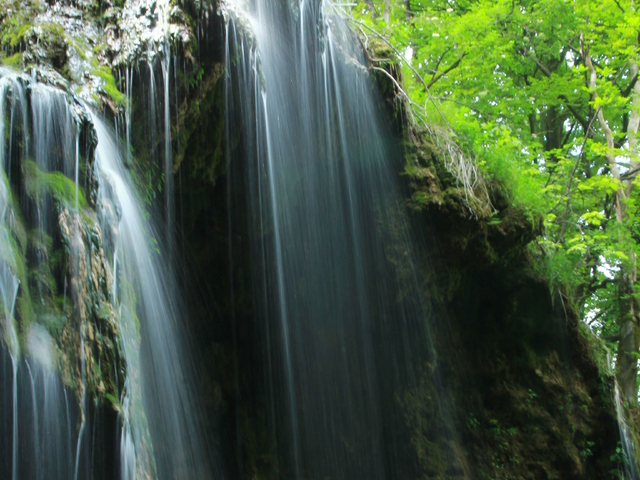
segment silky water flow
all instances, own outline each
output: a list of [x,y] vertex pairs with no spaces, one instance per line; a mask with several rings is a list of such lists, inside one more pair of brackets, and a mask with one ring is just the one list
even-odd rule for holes
[[[0,291],[2,298],[4,317],[2,321],[4,343],[0,351],[2,362],[2,409],[0,450],[13,453],[0,459],[0,477],[14,479],[66,479],[74,477],[74,443],[78,440],[71,427],[77,416],[77,408],[70,407],[67,392],[54,368],[53,342],[47,330],[35,322],[29,324],[21,342],[15,318],[19,291],[23,292],[21,314],[25,315],[29,306],[26,299],[25,266],[19,253],[23,246],[25,230],[17,210],[21,202],[12,190],[17,172],[24,171],[37,175],[55,170],[70,171],[73,165],[76,128],[62,92],[38,83],[35,79],[0,67],[0,157],[3,177],[0,182]],[[47,198],[37,196],[26,216],[33,223],[35,243],[49,241],[48,230],[51,226]],[[33,292],[34,309],[44,302],[42,292]],[[46,260],[35,254],[34,262],[39,265]],[[39,135],[31,135],[32,128],[39,131]]]
[[122,148],[111,131],[96,114],[91,116],[97,132],[96,167],[99,172],[99,214],[106,230],[113,232],[114,269],[117,273],[113,293],[118,312],[128,370],[126,392],[121,403],[128,406],[123,412],[123,427],[121,445],[123,479],[144,477],[143,473],[155,470],[158,478],[214,478],[212,455],[205,442],[205,433],[197,422],[198,409],[195,393],[192,389],[195,369],[189,358],[185,337],[177,322],[184,315],[171,267],[155,249],[151,239],[162,232],[146,219],[141,205],[122,162]]
[[[165,234],[162,228],[146,218],[123,160],[123,146],[102,119],[70,94],[39,82],[37,78],[0,68],[0,157],[3,175],[0,184],[0,293],[2,297],[1,401],[0,450],[8,453],[0,461],[0,477],[13,479],[89,479],[112,478],[109,473],[113,468],[118,479],[222,478],[214,466],[213,456],[198,418],[197,394],[193,391],[195,369],[186,337],[179,324],[184,314],[171,265],[164,260],[152,238]],[[80,160],[86,153],[80,139],[82,127],[96,140],[94,171],[97,181],[96,204],[104,251],[113,272],[109,298],[119,325],[119,349],[125,358],[126,371],[119,371],[115,361],[113,375],[122,398],[116,399],[121,417],[105,417],[104,409],[87,391],[88,367],[94,332],[82,319],[78,331],[78,367],[75,387],[63,386],[60,358],[63,354],[50,332],[69,321],[64,316],[72,296],[64,273],[62,304],[52,308],[48,283],[40,282],[30,291],[23,280],[26,268],[22,242],[29,241],[29,267],[49,276],[50,252],[63,218],[71,218],[71,237],[82,239],[82,215],[87,201],[81,189],[90,173]],[[29,329],[19,335],[15,309],[20,301],[22,323]],[[68,195],[68,203],[53,202],[53,195]],[[26,315],[34,316],[29,325],[23,320]],[[69,256],[85,251],[71,248]],[[59,319],[49,312],[63,311]]]
[[[280,478],[382,479],[403,478],[410,473],[405,418],[399,401],[433,362],[427,303],[417,265],[422,254],[406,213],[399,177],[403,159],[369,75],[359,44],[331,3],[317,0],[295,2],[258,0],[245,2],[238,0],[226,4],[227,133],[230,230],[250,231],[253,307],[264,345],[263,373],[265,377],[274,470]],[[235,219],[234,209],[247,211],[248,226]],[[230,241],[230,261],[243,258]],[[438,398],[440,415],[448,416],[448,406]]]
[[[228,249],[232,302],[250,301],[230,313],[237,345],[236,323],[247,322],[256,342],[252,365],[265,396],[266,464],[272,478],[349,480],[410,478],[416,475],[403,397],[426,378],[433,383],[437,415],[450,418],[449,404],[441,393],[435,352],[430,340],[430,310],[423,275],[428,253],[405,208],[406,193],[398,175],[403,167],[402,152],[367,69],[363,52],[336,6],[327,0],[226,0],[221,9],[225,17],[225,142],[227,150]],[[171,51],[166,40],[160,53],[162,95],[157,94],[153,60],[149,62],[147,119],[151,161],[164,166],[163,222],[148,218],[129,169],[135,115],[131,109],[134,78],[132,65],[125,72],[127,104],[122,140],[108,122],[71,94],[39,82],[36,77],[0,68],[0,283],[2,340],[0,350],[0,452],[0,479],[102,479],[110,462],[118,479],[223,479],[208,432],[204,432],[195,384],[198,373],[183,324],[187,314],[176,278],[176,250],[170,93]],[[113,363],[118,419],[107,418],[88,388],[93,334],[85,320],[77,327],[77,366],[62,382],[59,337],[73,284],[64,276],[57,287],[65,293],[53,299],[49,256],[61,219],[48,189],[62,195],[74,186],[63,212],[74,218],[71,234],[80,239],[89,177],[97,178],[96,207],[102,244],[111,275],[108,299],[118,325],[117,350],[123,354],[125,370]],[[246,431],[237,409],[235,460],[226,462],[233,478],[247,477],[241,455]],[[615,396],[623,450],[633,450],[618,391]],[[237,357],[248,352],[235,351],[236,401],[240,401]],[[252,295],[233,295],[244,279]],[[26,250],[34,281],[27,281],[24,259]],[[625,476],[637,479],[635,467],[627,461]],[[92,172],[86,164],[90,148],[95,158]],[[162,2],[163,22],[168,22],[168,2]],[[174,82],[178,98],[177,62],[174,58]],[[250,269],[232,268],[248,260]],[[234,272],[249,272],[238,281]]]

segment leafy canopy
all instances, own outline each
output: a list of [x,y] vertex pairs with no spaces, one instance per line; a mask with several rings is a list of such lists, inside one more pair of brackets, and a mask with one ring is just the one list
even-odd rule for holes
[[[458,143],[473,157],[484,173],[502,184],[510,194],[511,203],[545,219],[545,232],[531,248],[539,268],[556,287],[570,297],[592,329],[616,347],[621,316],[620,306],[625,299],[636,305],[636,256],[640,237],[635,163],[639,160],[635,138],[639,105],[637,83],[640,22],[639,4],[632,0],[369,0],[358,3],[347,12],[366,42],[382,35],[391,46],[396,60],[402,65],[406,90],[416,122],[448,126],[454,130]],[[621,291],[621,280],[626,271],[631,280],[632,290]],[[638,324],[637,305],[632,311]]]

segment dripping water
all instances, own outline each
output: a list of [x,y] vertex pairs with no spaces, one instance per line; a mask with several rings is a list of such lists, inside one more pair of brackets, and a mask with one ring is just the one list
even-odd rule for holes
[[15,272],[15,260],[13,256],[13,249],[10,238],[9,223],[11,212],[9,187],[7,183],[8,176],[7,172],[8,162],[5,156],[5,134],[4,130],[5,108],[5,101],[10,89],[21,89],[16,80],[4,70],[0,70],[0,75],[4,75],[0,80],[0,166],[2,170],[0,176],[0,294],[4,311],[4,335],[11,359],[12,365],[12,407],[13,411],[12,436],[12,479],[17,480],[18,476],[18,370],[20,358],[20,347],[14,319],[14,310],[20,282]]
[[165,41],[163,45],[163,56],[161,60],[163,79],[164,129],[164,195],[165,201],[166,243],[169,256],[173,255],[173,225],[174,221],[173,186],[173,165],[172,154],[171,131],[170,106],[170,68],[171,64],[170,47],[168,41]]
[[88,409],[87,411],[86,382],[86,361],[85,354],[84,331],[84,326],[82,323],[80,326],[81,354],[81,369],[82,387],[81,403],[82,413],[81,411],[82,419],[77,442],[75,460],[74,479],[78,480],[78,476],[80,463],[80,455],[86,424]]
[[78,203],[79,189],[79,139],[81,133],[77,132],[75,138],[75,204],[76,210],[78,210],[79,202]]

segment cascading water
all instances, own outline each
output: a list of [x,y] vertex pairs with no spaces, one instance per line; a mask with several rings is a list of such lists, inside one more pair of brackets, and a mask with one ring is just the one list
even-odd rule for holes
[[11,479],[17,480],[18,476],[18,370],[20,359],[20,348],[14,320],[14,309],[19,287],[19,280],[16,274],[16,263],[13,246],[10,239],[10,226],[7,224],[11,217],[10,202],[10,192],[8,182],[8,163],[6,159],[10,158],[11,153],[6,154],[4,142],[5,136],[4,122],[5,116],[5,100],[10,87],[19,88],[19,84],[12,76],[7,77],[4,71],[0,70],[0,98],[0,162],[2,178],[0,180],[0,291],[4,312],[4,337],[10,354],[12,366],[12,383],[11,388],[4,391],[12,391],[12,411],[13,415],[12,436]]
[[[148,155],[152,164],[160,167],[162,188],[164,201],[161,207],[163,226],[162,236],[158,240],[164,243],[167,255],[173,256],[175,230],[173,157],[171,111],[171,48],[166,38],[162,42],[161,51],[156,55],[150,53],[147,61],[139,62],[135,67],[131,66],[122,72],[124,89],[129,107],[123,110],[125,137],[124,138],[127,148],[124,160],[128,162],[127,155],[135,149],[132,137],[132,115],[141,126],[134,129],[138,135],[137,141],[138,153],[144,149],[143,155]],[[136,94],[142,94],[136,100],[140,104],[136,113],[131,112]],[[176,99],[178,94],[176,86]],[[176,104],[176,116],[178,111]],[[149,76],[144,78],[145,73]]]
[[92,118],[97,132],[96,167],[99,173],[99,213],[105,230],[114,231],[114,260],[118,274],[115,298],[128,368],[128,375],[121,402],[123,406],[123,426],[121,445],[121,469],[123,478],[145,478],[150,475],[163,479],[183,478],[204,479],[214,478],[214,466],[205,442],[205,435],[197,421],[198,408],[192,388],[196,371],[186,355],[187,345],[177,323],[183,314],[170,264],[153,250],[152,236],[161,232],[147,222],[139,201],[124,169],[119,144],[100,119],[93,114]]
[[[2,169],[2,180],[0,184],[0,289],[4,311],[4,337],[12,367],[11,386],[7,382],[7,375],[3,375],[5,382],[3,390],[12,396],[11,407],[1,409],[12,414],[11,436],[5,436],[4,451],[12,451],[10,465],[0,464],[0,475],[6,474],[6,478],[63,479],[73,478],[70,425],[75,421],[66,403],[66,394],[53,368],[54,360],[52,341],[46,330],[33,321],[19,339],[15,318],[18,295],[22,290],[22,306],[19,313],[22,318],[29,314],[28,287],[22,281],[26,267],[21,254],[25,242],[23,221],[15,211],[18,204],[11,189],[17,175],[29,175],[64,167],[64,163],[57,163],[74,149],[75,124],[61,92],[40,84],[33,78],[18,75],[6,69],[0,69],[0,157]],[[30,214],[38,228],[38,233],[32,237],[36,245],[48,243],[46,231],[49,226],[44,197],[32,204],[33,209]],[[30,131],[34,126],[43,129],[39,135],[31,136]],[[47,260],[36,255],[34,261],[37,266]],[[39,303],[44,303],[46,295],[39,291]],[[73,154],[68,158],[73,166]]]
[[[11,363],[11,375],[3,369],[2,413],[11,413],[11,424],[3,424],[2,445],[11,452],[0,467],[0,475],[15,480],[19,478],[84,479],[112,478],[110,472],[117,470],[119,479],[214,478],[214,466],[204,433],[197,420],[198,410],[192,386],[196,371],[188,356],[189,348],[178,324],[183,314],[169,262],[163,262],[153,237],[165,233],[147,222],[123,164],[120,145],[104,123],[66,91],[41,83],[35,78],[1,69],[0,74],[0,150],[3,174],[0,190],[0,288],[4,313],[2,325],[4,334],[3,365]],[[25,218],[16,223],[9,181],[12,174],[18,175]],[[27,263],[37,274],[30,283],[38,287],[33,308],[19,278]],[[92,184],[97,179],[96,203],[100,228],[85,210],[88,201],[83,189]],[[29,329],[20,340],[13,316],[16,299],[21,298],[20,322]],[[105,409],[106,397],[97,397],[109,383],[121,399],[110,397],[116,409]],[[98,137],[94,168],[89,164],[92,126],[91,117]],[[119,342],[127,369],[122,370],[114,344]],[[119,441],[110,439],[110,430],[120,425]],[[26,236],[22,221],[32,229]],[[113,258],[111,264],[105,263],[105,253]],[[120,411],[120,422],[115,422],[115,410]],[[105,371],[102,362],[106,358],[110,367]],[[112,461],[119,449],[119,462]],[[109,337],[116,331],[119,338]]]
[[[183,26],[178,42],[175,23],[194,15],[165,0],[145,1],[130,9],[148,24],[132,50],[114,59],[116,84],[126,95],[74,86],[47,68],[20,75],[0,67],[0,298],[2,302],[0,368],[0,478],[70,480],[221,479],[215,448],[238,454],[227,462],[232,478],[324,479],[407,479],[428,475],[466,478],[464,444],[454,430],[468,419],[454,418],[447,401],[460,393],[454,369],[461,368],[444,345],[439,360],[432,348],[429,324],[432,307],[428,300],[422,232],[404,208],[407,193],[398,177],[404,154],[386,120],[358,43],[329,0],[227,0],[223,7],[227,33],[205,46],[223,28],[202,11],[198,13],[198,61],[193,60],[188,28]],[[212,314],[208,298],[188,308],[198,316],[192,325],[206,332],[198,347],[207,348],[207,364],[217,371],[200,378],[183,324],[188,322],[182,294],[193,286],[202,289],[196,295],[226,297]],[[630,417],[616,389],[622,477],[638,479]],[[230,434],[220,446],[210,444],[195,383],[203,379],[208,411]],[[98,92],[115,111],[115,133],[107,120],[77,97]],[[193,241],[206,273],[181,270],[190,254],[179,247]],[[471,425],[500,439],[496,419],[470,417]],[[226,183],[204,200],[199,195],[218,180],[226,166]],[[101,65],[112,52],[113,29],[107,50],[93,49]],[[203,117],[222,110],[225,101],[225,119],[209,119]],[[204,326],[216,313],[224,325]],[[227,213],[228,232],[217,223]],[[509,439],[519,436],[516,428],[508,428]],[[220,64],[224,43],[226,72]],[[174,199],[174,168],[179,198]],[[226,165],[219,152],[226,146]]]
[[[11,256],[13,250],[7,230],[6,223],[10,214],[9,203],[9,193],[4,177],[0,181],[0,250],[8,257],[0,259],[0,293],[4,310],[4,336],[11,358],[13,375],[12,388],[13,434],[12,479],[17,480],[18,475],[18,370],[20,359],[20,348],[14,318],[14,309],[19,287],[19,280],[15,272],[15,261]],[[3,109],[0,105],[0,115]],[[3,164],[3,173],[6,168]],[[14,266],[13,270],[10,265]],[[0,95],[4,92],[0,91]]]
[[[384,122],[360,52],[346,24],[332,12],[328,2],[303,0],[292,8],[289,2],[259,0],[226,4],[227,29],[226,64],[227,129],[230,163],[229,186],[231,210],[246,208],[251,222],[247,228],[230,218],[230,229],[252,231],[251,267],[256,273],[253,279],[254,307],[266,346],[264,375],[269,385],[275,453],[281,474],[288,478],[375,479],[403,478],[411,473],[403,459],[401,435],[405,425],[398,398],[434,363],[428,332],[428,308],[416,268],[418,259],[397,179],[402,163],[401,154]],[[447,417],[447,406],[442,404],[439,412]]]
[[163,76],[164,134],[164,181],[165,211],[166,230],[165,237],[166,245],[169,255],[173,255],[174,217],[174,189],[173,185],[174,181],[171,136],[170,101],[170,69],[171,65],[170,50],[169,44],[165,41],[163,48],[163,57],[161,61]]
[[620,438],[621,452],[623,456],[622,463],[624,470],[624,479],[631,480],[639,480],[638,469],[636,459],[636,447],[632,438],[628,424],[626,419],[621,395],[617,381],[615,381],[614,390],[614,399],[616,407],[616,411]]
[[636,446],[631,433],[625,412],[625,408],[619,386],[614,371],[615,371],[611,356],[607,350],[607,360],[608,372],[613,381],[612,399],[616,409],[616,417],[620,441],[619,446],[616,451],[616,455],[621,455],[621,466],[620,477],[626,480],[638,480],[640,477],[638,473],[638,463],[636,457]]

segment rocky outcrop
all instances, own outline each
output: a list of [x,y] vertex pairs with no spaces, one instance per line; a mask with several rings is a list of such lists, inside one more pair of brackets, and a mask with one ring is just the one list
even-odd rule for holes
[[[400,395],[419,472],[426,478],[512,478],[583,479],[617,478],[635,453],[625,453],[621,443],[614,376],[610,369],[607,348],[590,332],[560,289],[553,289],[536,268],[534,239],[542,233],[542,220],[509,202],[509,189],[486,178],[473,164],[473,159],[455,145],[452,133],[418,122],[395,123],[404,143],[407,203],[415,228],[424,230],[431,254],[420,270],[433,302],[433,313],[436,317],[434,339],[438,362],[425,366],[420,383]],[[397,86],[403,84],[397,68],[386,67],[397,83],[390,82],[388,76],[376,76],[386,96],[391,118],[411,118]],[[434,385],[440,385],[440,398],[454,410],[450,421],[445,421]]]
[[[6,259],[20,283],[14,314],[22,352],[35,359],[42,358],[42,342],[32,343],[32,336],[47,337],[46,342],[50,347],[46,361],[59,372],[64,385],[75,393],[80,410],[80,419],[84,418],[85,394],[116,412],[119,406],[120,391],[126,377],[126,368],[120,349],[118,324],[112,305],[113,272],[105,251],[102,231],[96,210],[97,182],[93,166],[93,153],[96,143],[93,127],[81,101],[69,91],[68,83],[54,71],[40,68],[31,70],[30,74],[12,77],[12,88],[4,91],[3,105],[13,107],[8,113],[17,119],[6,128],[6,137],[1,145],[8,160],[7,180],[11,192],[9,229],[11,236],[12,258]],[[76,140],[55,136],[56,131],[63,131],[65,121],[77,135]],[[31,127],[44,119],[53,122],[45,127],[52,132],[33,132]],[[78,185],[62,172],[76,162]],[[27,121],[19,102],[32,106],[34,119]],[[39,152],[38,139],[43,136],[52,141],[44,142],[45,150]]]
[[[62,207],[58,216],[60,232],[68,267],[69,288],[70,298],[74,306],[72,321],[67,322],[62,337],[62,370],[68,382],[72,382],[79,386],[79,396],[85,388],[94,398],[106,398],[117,410],[120,396],[119,384],[123,383],[126,376],[126,370],[122,354],[119,351],[119,331],[117,319],[112,303],[113,273],[102,246],[102,233],[98,223],[88,223],[83,220],[81,214]],[[72,352],[75,362],[70,361],[68,352]],[[84,362],[85,373],[81,371]],[[83,382],[83,375],[87,378]]]

